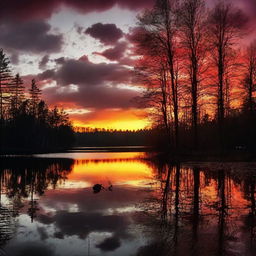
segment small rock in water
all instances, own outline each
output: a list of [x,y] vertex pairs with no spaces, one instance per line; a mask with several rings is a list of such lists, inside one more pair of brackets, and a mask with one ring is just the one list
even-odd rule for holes
[[98,193],[103,189],[105,188],[101,185],[103,184],[95,184],[93,187],[93,191],[94,193]]

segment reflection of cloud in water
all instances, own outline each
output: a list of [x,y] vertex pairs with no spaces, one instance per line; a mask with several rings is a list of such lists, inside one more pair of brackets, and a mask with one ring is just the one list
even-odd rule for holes
[[[64,211],[59,211],[53,216],[48,218],[47,223],[53,223],[57,229],[57,233],[60,232],[64,236],[72,236],[77,235],[79,238],[84,239],[88,236],[89,233],[94,232],[107,232],[115,234],[116,237],[124,238],[128,238],[132,237],[128,234],[127,229],[130,223],[128,218],[126,216],[112,215],[107,215],[107,216],[97,213],[89,213],[91,214],[80,212],[75,213]],[[39,222],[43,223],[45,219],[44,216],[39,216],[38,219]]]
[[116,249],[121,246],[121,243],[119,238],[117,237],[109,237],[111,238],[107,238],[99,244],[97,245],[96,246],[96,247],[101,249],[103,251],[112,251]]
[[[135,207],[148,193],[148,191],[143,191],[130,187],[119,187],[117,186],[113,192],[105,191],[99,194],[93,194],[91,189],[66,189],[55,191],[51,190],[46,193],[46,197],[41,198],[40,204],[42,208],[53,209],[53,211],[38,216],[37,221],[46,226],[53,225],[55,231],[53,235],[45,234],[45,229],[38,230],[41,239],[44,239],[48,236],[57,239],[65,239],[69,237],[77,236],[81,239],[87,239],[90,233],[101,234],[109,234],[106,238],[106,235],[99,239],[95,245],[95,248],[97,248],[104,252],[113,251],[121,247],[123,243],[122,240],[129,241],[133,240],[134,230],[131,232],[131,225],[134,225],[132,216],[137,209]],[[77,212],[71,212],[70,209],[73,205],[77,205]],[[69,209],[67,210],[60,210],[62,209]]]
[[16,243],[15,246],[6,248],[7,255],[16,256],[53,256],[55,255],[54,251],[49,247],[44,245],[46,244],[39,242],[30,243],[32,242],[25,242],[23,243]]
[[91,188],[84,189],[80,189],[56,190],[58,191],[51,190],[47,192],[45,197],[41,198],[40,203],[41,207],[50,209],[59,210],[72,208],[76,205],[77,211],[90,212],[103,212],[107,213],[109,210],[122,209],[122,208],[126,209],[130,207],[132,208],[144,198],[145,198],[151,190],[141,190],[137,188],[116,186],[113,192],[103,191],[99,194],[93,194]]

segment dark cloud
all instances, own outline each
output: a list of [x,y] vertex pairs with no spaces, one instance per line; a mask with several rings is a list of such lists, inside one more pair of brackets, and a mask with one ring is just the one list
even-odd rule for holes
[[43,57],[39,63],[39,68],[41,69],[45,69],[46,66],[49,61],[49,55],[47,55],[43,56]]
[[231,0],[233,1],[229,1],[235,6],[237,6],[243,10],[246,14],[250,16],[251,19],[255,20],[256,18],[256,4],[255,0],[242,0],[244,1],[236,0]]
[[113,251],[120,247],[121,245],[120,239],[117,237],[109,237],[111,238],[106,238],[104,241],[97,245],[95,246],[98,248],[102,250],[103,251]]
[[[98,213],[71,212],[63,211],[58,211],[55,216],[52,217],[52,223],[54,223],[58,231],[59,235],[54,237],[59,237],[60,239],[65,236],[71,236],[76,235],[82,239],[86,238],[90,232],[109,232],[115,234],[116,237],[121,237],[125,238],[128,237],[132,237],[127,233],[127,229],[130,224],[126,216],[110,215],[102,215]],[[37,220],[40,221],[40,219]],[[72,223],[72,225],[69,224]]]
[[53,78],[55,75],[55,71],[53,70],[47,70],[45,71],[39,75],[39,80],[49,80],[49,78]]
[[56,88],[54,87],[45,89],[43,92],[44,97],[50,105],[58,104],[58,102],[65,103],[73,103],[77,106],[85,108],[101,109],[114,108],[120,108],[125,109],[135,107],[139,104],[133,101],[134,98],[139,96],[141,94],[133,90],[126,89],[114,87],[110,87],[102,85],[103,86],[80,86],[78,91],[74,92],[70,91],[67,87],[64,88],[60,87]]
[[9,51],[19,51],[37,53],[48,52],[48,53],[60,51],[62,46],[63,41],[62,35],[58,34],[59,35],[50,34],[51,26],[44,21],[40,20],[33,21],[23,22],[16,23],[18,22],[9,22],[1,23],[0,26],[1,33],[0,34],[0,45]]
[[36,18],[48,18],[62,6],[64,5],[68,7],[72,8],[81,13],[88,13],[94,11],[101,12],[109,9],[116,5],[122,8],[126,8],[132,10],[136,10],[147,7],[152,6],[153,0],[109,0],[105,1],[101,0],[95,0],[91,1],[83,0],[46,0],[42,1],[28,0],[9,0],[7,1],[1,1],[0,6],[0,17],[4,19],[8,18],[12,19],[16,19],[29,20]]
[[106,51],[100,52],[95,52],[93,53],[104,57],[112,61],[118,61],[122,58],[123,58],[125,51],[127,47],[127,43],[125,42],[119,42],[115,47],[104,50]]
[[40,78],[57,80],[60,85],[65,86],[71,84],[92,86],[105,84],[107,81],[113,84],[124,83],[129,83],[131,78],[131,74],[129,70],[117,64],[109,64],[103,63],[97,64],[90,62],[87,58],[83,58],[79,60],[71,59],[65,60],[61,66],[56,70],[48,70],[38,77]]
[[65,58],[64,57],[60,57],[60,58],[55,59],[56,64],[57,64],[61,65],[65,63]]
[[[134,107],[135,103],[131,101],[135,97],[139,96],[139,92],[132,90],[116,86],[121,83],[124,84],[130,84],[132,81],[132,74],[130,70],[118,64],[111,64],[101,63],[97,64],[90,62],[86,56],[78,60],[70,59],[63,59],[57,61],[62,64],[55,69],[45,71],[38,75],[38,80],[41,81],[45,80],[52,81],[56,80],[58,87],[47,88],[43,92],[44,98],[51,104],[57,103],[60,98],[62,103],[66,102],[67,103],[74,102],[78,106],[90,108],[125,108]],[[78,91],[74,90],[69,86],[73,84],[78,86]]]
[[85,33],[100,41],[100,42],[104,44],[111,45],[115,44],[123,35],[123,33],[121,29],[117,28],[118,27],[114,24],[107,24],[97,23],[93,25],[85,30]]

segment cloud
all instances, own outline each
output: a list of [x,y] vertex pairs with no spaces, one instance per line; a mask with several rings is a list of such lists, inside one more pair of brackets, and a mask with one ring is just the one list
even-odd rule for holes
[[1,33],[0,34],[0,46],[11,51],[21,51],[26,52],[37,53],[48,52],[46,53],[58,52],[61,50],[63,42],[63,37],[59,34],[50,34],[51,26],[47,22],[40,20],[33,20],[35,21],[21,22],[20,23],[14,22],[9,22],[1,23],[0,26]]
[[49,61],[49,55],[47,55],[43,56],[43,57],[39,63],[39,68],[41,69],[45,69],[46,66]]
[[65,58],[64,57],[60,57],[60,58],[55,59],[56,64],[57,64],[61,65],[65,63]]
[[253,0],[247,0],[241,1],[237,0],[233,0],[232,3],[235,5],[233,6],[237,6],[247,13],[251,18],[255,19],[256,7],[255,1]]
[[108,45],[112,45],[116,43],[121,37],[122,39],[123,34],[122,30],[118,28],[117,27],[115,24],[106,24],[98,23],[94,24],[85,30],[85,34],[87,34],[96,39],[97,39],[102,43]]
[[46,0],[42,1],[28,0],[9,0],[7,1],[1,1],[0,8],[0,17],[4,19],[8,18],[10,19],[29,20],[37,18],[46,18],[50,17],[53,13],[58,11],[61,6],[66,6],[76,10],[81,13],[97,12],[101,12],[110,9],[116,5],[120,7],[132,10],[136,10],[151,6],[154,2],[154,0],[109,0],[105,1],[99,0],[88,1],[82,0]]
[[88,58],[84,57],[78,60],[72,59],[62,59],[56,69],[50,69],[45,71],[38,75],[37,80],[42,81],[46,80],[49,81],[56,81],[58,85],[57,87],[49,87],[43,91],[44,98],[51,104],[53,104],[61,100],[62,103],[75,102],[77,106],[88,108],[128,108],[136,105],[132,101],[133,98],[139,96],[139,92],[134,90],[117,86],[120,84],[130,84],[132,81],[132,74],[130,70],[118,64],[110,64],[102,63],[96,64],[89,61]]
[[[93,194],[92,188],[82,189],[74,189],[69,191],[61,190],[52,192],[48,191],[47,198],[44,198],[42,204],[49,208],[53,207],[59,210],[73,204],[77,205],[79,211],[84,212],[89,214],[96,213],[104,213],[108,212],[108,209],[112,209],[126,207],[130,207],[141,201],[145,196],[148,196],[148,192],[136,189],[130,188],[125,188],[117,186],[114,186],[114,192],[101,193],[100,196]],[[40,222],[45,224],[49,224],[53,223],[53,217],[46,215],[41,215],[37,218],[39,218]],[[85,180],[93,183],[97,182],[94,178],[87,175]],[[55,203],[58,202],[58,205]]]
[[119,42],[115,47],[104,50],[106,51],[100,52],[95,52],[93,53],[104,57],[112,61],[118,61],[122,58],[123,58],[125,51],[127,47],[127,43],[125,42]]
[[10,60],[11,64],[18,65],[19,63],[19,55],[17,53],[13,53],[10,57]]
[[88,109],[107,109],[120,108],[125,109],[133,107],[137,105],[132,99],[141,95],[136,91],[128,89],[114,87],[110,87],[103,85],[98,86],[80,86],[77,91],[72,91],[72,88],[66,86],[64,87],[54,87],[48,88],[43,91],[43,95],[47,102],[51,105],[61,104],[67,105],[70,103],[75,103],[76,106]]
[[127,69],[120,65],[116,64],[110,64],[102,63],[96,64],[89,61],[88,58],[84,57],[78,60],[74,59],[62,59],[59,63],[63,64],[56,70],[47,70],[41,74],[39,74],[39,79],[52,79],[57,80],[60,85],[65,86],[72,84],[91,86],[99,86],[108,82],[113,84],[124,83],[129,83],[131,80],[131,72]]

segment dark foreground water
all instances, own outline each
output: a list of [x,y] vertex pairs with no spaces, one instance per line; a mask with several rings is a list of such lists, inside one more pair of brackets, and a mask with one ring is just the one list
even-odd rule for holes
[[[70,153],[38,155],[33,158],[17,157],[1,159],[0,174],[1,203],[0,208],[0,255],[23,256],[53,256],[118,255],[122,256],[131,255],[159,256],[164,255],[256,255],[256,204],[255,200],[256,178],[256,163],[203,163],[169,164],[153,161],[143,160],[144,153],[134,152],[120,153],[108,152],[84,153],[79,151]],[[106,188],[98,193],[93,193],[92,186],[98,183]]]

